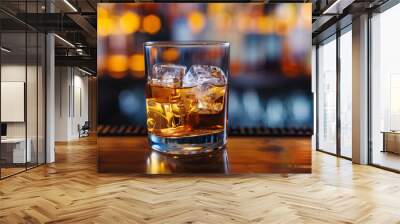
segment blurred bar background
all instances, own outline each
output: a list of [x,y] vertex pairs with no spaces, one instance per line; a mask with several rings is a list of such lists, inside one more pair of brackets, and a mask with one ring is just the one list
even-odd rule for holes
[[[100,135],[126,135],[145,134],[146,118],[144,87],[146,80],[144,68],[143,43],[147,41],[173,40],[218,40],[231,42],[231,60],[229,87],[229,120],[230,134],[264,135],[310,135],[312,131],[312,121],[313,115],[311,87],[311,3],[292,3],[272,4],[250,3],[142,3],[98,3],[97,18],[97,60],[98,83],[99,87],[98,106],[99,115],[98,119]],[[173,62],[179,56],[179,52],[172,50],[164,53],[165,60]]]

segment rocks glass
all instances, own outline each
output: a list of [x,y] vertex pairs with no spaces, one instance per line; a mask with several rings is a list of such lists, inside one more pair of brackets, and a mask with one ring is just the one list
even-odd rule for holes
[[217,41],[197,41],[193,42],[148,42],[144,43],[145,59],[145,71],[147,76],[146,91],[146,102],[148,137],[150,148],[165,153],[178,155],[185,154],[195,154],[207,152],[224,147],[227,141],[227,115],[229,60],[229,43]]

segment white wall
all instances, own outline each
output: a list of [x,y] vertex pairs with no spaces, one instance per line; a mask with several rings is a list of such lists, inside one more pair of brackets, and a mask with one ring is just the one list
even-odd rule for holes
[[79,138],[78,125],[83,125],[85,121],[88,121],[88,78],[81,72],[75,68],[69,67],[56,67],[55,100],[55,141],[67,141]]
[[68,122],[69,118],[69,95],[68,96],[69,91],[70,77],[69,72],[69,68],[65,67],[56,67],[55,70],[55,141],[68,141],[69,126]]
[[88,121],[88,79],[86,76],[82,76],[82,73],[78,73],[78,76],[76,73],[77,70],[75,70],[74,81],[73,86],[74,84],[74,107],[72,111],[73,111],[72,127],[72,135],[76,137],[78,137],[79,133],[77,128],[78,124],[83,125],[85,121]]

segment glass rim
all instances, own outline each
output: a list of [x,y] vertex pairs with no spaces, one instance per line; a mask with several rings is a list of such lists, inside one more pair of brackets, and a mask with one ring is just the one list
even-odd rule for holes
[[148,41],[144,43],[144,47],[190,47],[209,46],[226,46],[224,47],[230,46],[230,43],[226,41]]

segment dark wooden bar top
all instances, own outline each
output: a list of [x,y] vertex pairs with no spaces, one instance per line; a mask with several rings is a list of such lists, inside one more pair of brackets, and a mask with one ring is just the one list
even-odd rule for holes
[[163,154],[149,149],[146,137],[142,136],[136,137],[100,137],[97,139],[98,149],[98,171],[105,173],[172,174],[230,174],[253,173],[311,173],[311,141],[309,137],[229,137],[227,147],[222,150],[218,150],[208,154],[192,156],[172,156]]

